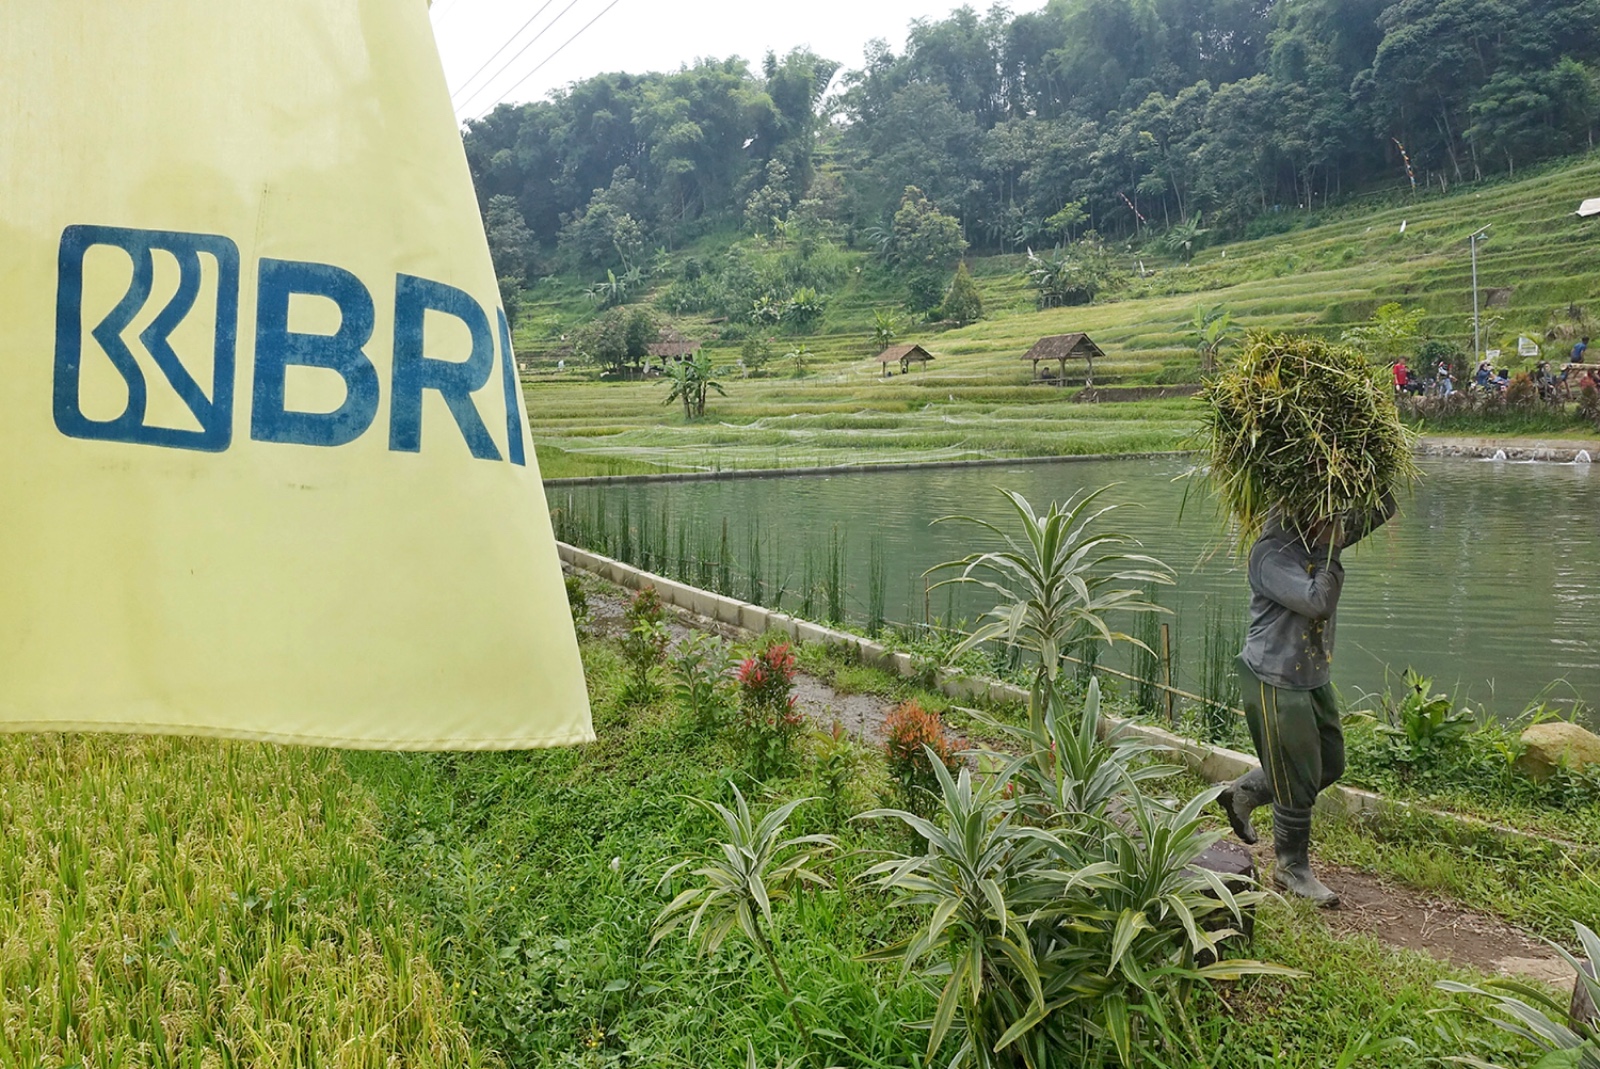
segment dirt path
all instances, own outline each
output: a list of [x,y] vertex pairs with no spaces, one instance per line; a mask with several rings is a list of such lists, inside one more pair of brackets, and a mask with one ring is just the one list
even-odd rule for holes
[[[1440,960],[1490,974],[1536,980],[1564,989],[1574,980],[1569,966],[1546,945],[1502,920],[1356,870],[1324,865],[1322,875],[1342,896],[1341,908],[1318,914],[1335,933],[1369,935],[1395,947],[1425,953]],[[818,726],[829,726],[836,720],[865,745],[880,745],[884,738],[883,723],[891,704],[873,695],[843,694],[821,680],[803,673],[795,681],[799,705]],[[674,647],[699,632],[711,632],[729,640],[742,637],[738,630],[669,608],[668,624]],[[591,627],[596,633],[620,634],[626,601],[624,594],[590,595]],[[1264,842],[1253,849],[1257,868],[1265,878],[1272,862],[1271,845]]]

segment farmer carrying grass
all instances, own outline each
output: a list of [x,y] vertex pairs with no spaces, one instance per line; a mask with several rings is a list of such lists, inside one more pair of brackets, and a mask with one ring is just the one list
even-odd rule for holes
[[1229,785],[1218,799],[1236,834],[1248,844],[1257,841],[1250,816],[1261,805],[1274,804],[1275,882],[1287,892],[1330,907],[1339,901],[1309,870],[1308,851],[1313,805],[1319,793],[1338,780],[1346,766],[1342,728],[1330,680],[1336,611],[1345,576],[1340,554],[1396,514],[1395,494],[1419,476],[1411,450],[1413,435],[1399,420],[1392,389],[1359,352],[1310,338],[1259,333],[1251,335],[1236,361],[1206,384],[1203,438],[1210,481],[1230,517],[1239,548],[1249,545],[1248,576],[1252,594],[1250,624],[1238,665],[1246,717],[1261,767]]
[[1313,805],[1318,794],[1338,780],[1345,767],[1344,739],[1330,676],[1335,637],[1335,615],[1345,575],[1339,554],[1395,515],[1392,495],[1379,512],[1316,522],[1302,532],[1272,516],[1250,552],[1248,572],[1251,589],[1251,621],[1238,667],[1247,721],[1261,766],[1232,783],[1219,798],[1235,833],[1248,844],[1258,840],[1250,821],[1254,808],[1273,803],[1276,864],[1273,877],[1280,888],[1324,906],[1337,906],[1338,896],[1318,880],[1309,868],[1308,851]]

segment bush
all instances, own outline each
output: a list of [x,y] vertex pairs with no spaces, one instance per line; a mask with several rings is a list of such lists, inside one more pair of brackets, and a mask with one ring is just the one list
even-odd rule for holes
[[938,777],[934,770],[935,760],[953,775],[963,763],[956,753],[963,744],[950,738],[938,714],[926,710],[914,699],[895,707],[885,719],[886,742],[885,747],[888,769],[900,788],[903,796],[918,809],[923,799],[931,799],[938,788]]
[[636,593],[624,615],[627,631],[622,640],[622,653],[630,673],[623,687],[623,700],[629,704],[643,704],[654,700],[660,693],[654,674],[665,659],[669,636],[664,621],[665,609],[654,587],[644,587]]
[[756,775],[764,779],[782,769],[789,760],[793,742],[804,722],[803,714],[798,710],[793,692],[797,664],[791,648],[787,643],[776,643],[744,661],[737,670],[736,679],[738,687],[744,748]]
[[715,727],[722,709],[722,701],[718,685],[725,669],[725,653],[722,643],[710,635],[699,633],[681,646],[671,662],[674,696],[694,727],[703,730]]
[[958,267],[944,300],[943,309],[944,318],[951,320],[960,325],[966,325],[982,319],[984,315],[982,297],[964,261]]
[[573,573],[565,576],[565,588],[570,612],[575,630],[581,631],[589,619],[590,611],[586,592],[579,577]]

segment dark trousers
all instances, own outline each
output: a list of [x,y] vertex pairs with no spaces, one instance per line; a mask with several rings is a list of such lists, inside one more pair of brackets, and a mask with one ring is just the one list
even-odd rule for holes
[[1345,769],[1345,748],[1340,718],[1331,684],[1308,690],[1293,690],[1274,687],[1258,679],[1240,658],[1237,664],[1244,708],[1254,746],[1271,789],[1274,802],[1287,809],[1310,810],[1318,794],[1339,779]]

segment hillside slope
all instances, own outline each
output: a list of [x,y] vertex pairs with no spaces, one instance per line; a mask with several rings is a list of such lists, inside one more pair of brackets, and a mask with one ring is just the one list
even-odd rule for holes
[[[1600,219],[1580,220],[1572,213],[1583,198],[1600,194],[1600,155],[1589,154],[1526,177],[1376,208],[1346,207],[1284,234],[1202,250],[1188,266],[1158,254],[1129,249],[1130,280],[1114,298],[1090,306],[1037,311],[1020,275],[1023,257],[990,257],[973,262],[989,318],[963,329],[908,328],[898,340],[920,342],[937,357],[928,370],[884,380],[872,352],[872,311],[893,306],[897,297],[878,272],[860,269],[832,300],[819,335],[776,339],[769,378],[738,377],[739,341],[719,341],[727,326],[691,316],[675,322],[682,332],[707,340],[729,395],[712,401],[710,419],[691,425],[658,404],[665,391],[658,383],[598,383],[584,370],[554,371],[563,335],[592,312],[575,279],[550,279],[529,295],[518,345],[536,368],[527,380],[530,415],[550,476],[577,472],[553,449],[594,457],[604,470],[623,470],[629,460],[694,468],[1056,454],[1174,448],[1191,426],[1187,401],[1088,406],[1071,404],[1063,391],[1029,384],[1031,367],[1020,357],[1040,335],[1087,330],[1109,355],[1096,379],[1127,384],[1194,383],[1200,370],[1185,333],[1197,307],[1221,306],[1247,328],[1291,329],[1336,336],[1390,300],[1425,310],[1424,331],[1470,351],[1472,295],[1467,235],[1487,224],[1492,228],[1478,260],[1487,344],[1513,351],[1518,333],[1544,339],[1555,357],[1588,325],[1588,305],[1600,297]],[[784,354],[803,343],[807,350],[801,378]]]

